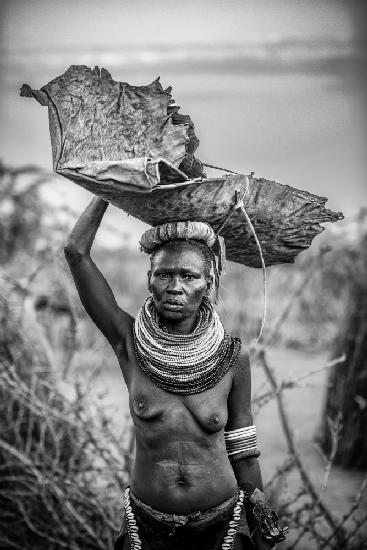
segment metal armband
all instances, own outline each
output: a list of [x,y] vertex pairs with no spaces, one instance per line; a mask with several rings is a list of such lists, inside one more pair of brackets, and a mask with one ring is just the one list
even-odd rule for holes
[[256,425],[252,425],[246,427],[224,432],[224,436],[227,453],[230,461],[233,462],[243,458],[258,457],[260,454],[257,445]]

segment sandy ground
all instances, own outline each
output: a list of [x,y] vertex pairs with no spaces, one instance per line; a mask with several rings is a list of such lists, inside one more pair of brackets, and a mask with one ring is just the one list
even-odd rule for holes
[[[324,477],[324,465],[313,440],[319,425],[327,380],[327,371],[324,370],[307,379],[307,386],[300,388],[295,388],[285,391],[285,404],[296,443],[305,466],[317,489],[321,487]],[[287,457],[287,447],[280,423],[275,401],[271,399],[256,415],[255,421],[257,425],[261,452],[260,461],[265,484],[275,471]],[[295,378],[309,371],[319,368],[326,364],[328,358],[326,353],[313,353],[287,349],[272,349],[267,351],[267,357],[279,380],[284,379]],[[334,466],[328,481],[328,485],[323,497],[330,510],[340,518],[352,503],[361,483],[363,475],[357,472],[347,472]],[[122,377],[116,365],[106,366],[103,370],[103,376],[94,387],[95,392],[107,391],[105,399],[106,405],[113,411],[117,422],[125,422],[128,414],[128,396]],[[265,380],[261,367],[254,366],[252,373],[253,394],[262,386]],[[290,476],[288,489],[292,494],[297,484],[296,476]],[[367,501],[365,497],[363,507],[367,510]],[[299,549],[308,548],[300,544]]]

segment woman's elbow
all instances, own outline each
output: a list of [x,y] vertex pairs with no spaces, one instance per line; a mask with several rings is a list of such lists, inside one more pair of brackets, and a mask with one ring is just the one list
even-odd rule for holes
[[75,264],[80,262],[83,257],[82,253],[78,248],[73,240],[69,239],[65,242],[64,249],[64,254],[66,259],[69,264]]

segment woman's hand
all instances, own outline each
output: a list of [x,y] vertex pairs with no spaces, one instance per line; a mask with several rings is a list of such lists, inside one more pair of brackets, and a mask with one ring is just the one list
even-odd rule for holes
[[253,541],[255,545],[256,550],[266,550],[275,549],[277,545],[272,545],[267,542],[263,539],[261,534],[257,530],[253,536]]

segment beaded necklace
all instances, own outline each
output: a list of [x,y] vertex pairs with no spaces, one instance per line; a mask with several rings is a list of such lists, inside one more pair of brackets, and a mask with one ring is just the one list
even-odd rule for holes
[[[235,540],[243,506],[245,496],[244,491],[240,488],[238,495],[238,499],[233,511],[232,518],[229,522],[227,532],[222,542],[221,550],[232,550]],[[131,550],[142,550],[142,544],[140,539],[138,526],[131,506],[130,497],[130,490],[128,486],[124,493],[124,505],[127,523],[128,533]]]
[[145,374],[153,380],[158,386],[167,391],[185,395],[199,393],[213,387],[224,376],[237,360],[241,346],[241,341],[237,338],[233,338],[226,333],[220,320],[209,299],[204,296],[198,311],[197,323],[192,333],[188,334],[170,334],[165,328],[160,326],[159,319],[152,297],[149,297],[138,313],[134,326],[134,338],[136,355],[139,365]]

